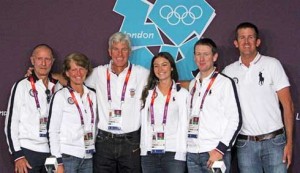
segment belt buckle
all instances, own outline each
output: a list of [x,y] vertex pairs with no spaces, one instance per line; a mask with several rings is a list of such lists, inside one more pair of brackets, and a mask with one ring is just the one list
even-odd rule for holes
[[260,141],[259,137],[257,136],[247,136],[247,140],[250,141],[255,141],[256,142]]
[[253,136],[255,142],[258,142],[262,140],[258,137],[260,136]]

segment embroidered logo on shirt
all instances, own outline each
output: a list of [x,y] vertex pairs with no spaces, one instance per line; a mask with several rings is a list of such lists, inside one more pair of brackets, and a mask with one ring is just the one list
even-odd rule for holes
[[73,101],[72,97],[69,97],[67,100],[69,104],[74,104],[74,99]]
[[135,89],[131,88],[133,89],[130,89],[130,95],[132,99],[135,95]]
[[259,84],[260,86],[264,84],[264,77],[262,76],[262,72],[259,72]]
[[[32,89],[30,89],[29,92],[30,96],[34,97],[34,94]],[[36,92],[37,92],[37,91],[36,90]]]

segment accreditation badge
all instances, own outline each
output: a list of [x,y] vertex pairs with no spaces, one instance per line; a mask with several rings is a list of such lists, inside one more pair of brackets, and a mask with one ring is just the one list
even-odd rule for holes
[[109,130],[121,130],[122,120],[122,110],[110,110],[109,113],[108,129]]
[[40,116],[39,123],[39,133],[40,137],[47,137],[47,127],[48,117],[42,116],[41,118]]
[[86,154],[91,154],[95,153],[95,150],[94,139],[92,131],[88,131],[84,133],[84,139]]
[[190,119],[189,123],[188,132],[188,138],[198,138],[199,124],[199,118],[200,120],[199,116],[192,116]]
[[161,154],[165,153],[165,135],[163,127],[157,127],[156,125],[156,129],[154,126],[152,133],[152,142],[151,153],[154,154]]

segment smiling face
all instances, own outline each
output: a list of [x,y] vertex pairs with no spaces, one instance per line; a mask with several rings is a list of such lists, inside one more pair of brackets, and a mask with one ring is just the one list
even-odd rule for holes
[[167,80],[171,80],[171,72],[173,71],[173,67],[172,69],[170,62],[165,58],[160,56],[156,58],[153,63],[154,71],[155,76],[160,80],[158,81]]
[[256,56],[257,52],[257,47],[259,47],[261,40],[257,38],[255,31],[253,28],[241,28],[237,30],[237,37],[235,41],[234,42],[235,47],[239,49],[241,57],[248,57],[253,58]]
[[112,66],[113,70],[117,69],[122,71],[123,70],[127,67],[129,55],[130,55],[130,49],[128,45],[124,42],[113,42],[109,50],[109,54],[112,59]]
[[34,71],[37,77],[40,78],[48,76],[49,73],[52,67],[54,60],[51,50],[46,47],[39,47],[34,50],[32,55],[31,58],[31,62],[34,68]]
[[71,86],[76,85],[83,85],[84,82],[86,78],[88,71],[88,70],[83,67],[80,66],[75,63],[75,61],[71,60],[70,63],[70,68],[67,72],[66,70],[66,76],[69,78]]
[[195,50],[194,56],[194,60],[199,69],[201,74],[202,74],[201,76],[205,77],[211,73],[214,69],[214,61],[215,63],[218,57],[218,55],[217,53],[213,54],[212,49],[211,47],[207,45],[199,44],[200,45],[196,45]]

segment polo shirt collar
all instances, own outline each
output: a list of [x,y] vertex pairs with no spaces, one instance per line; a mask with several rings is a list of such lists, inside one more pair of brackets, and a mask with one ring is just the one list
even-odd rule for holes
[[[254,64],[258,63],[262,56],[258,51],[257,54],[253,61],[249,63],[251,64],[249,65],[256,65]],[[239,58],[239,64],[242,65],[243,65],[241,58],[241,55]]]

